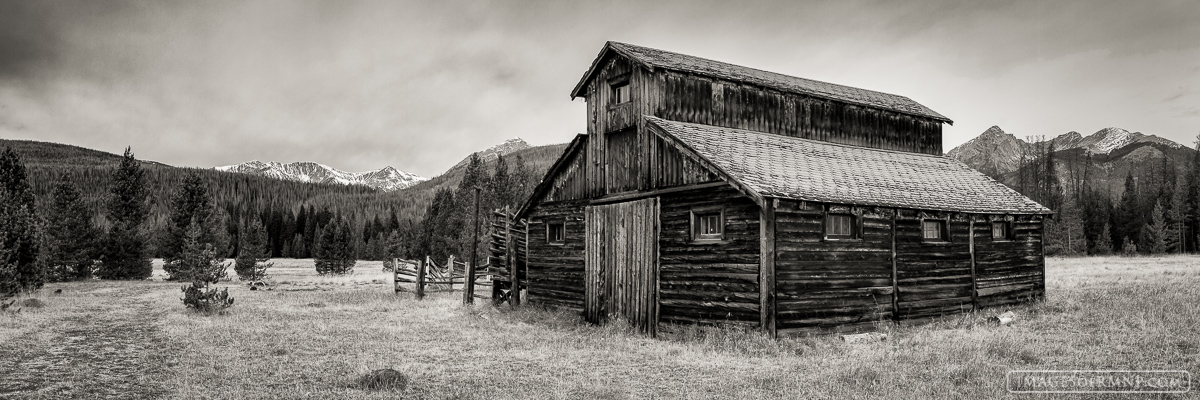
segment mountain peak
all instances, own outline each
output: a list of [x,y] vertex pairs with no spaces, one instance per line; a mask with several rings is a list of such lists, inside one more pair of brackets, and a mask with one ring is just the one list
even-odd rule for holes
[[999,126],[993,125],[993,126],[984,131],[981,135],[981,136],[988,135],[1001,135],[1006,134]]

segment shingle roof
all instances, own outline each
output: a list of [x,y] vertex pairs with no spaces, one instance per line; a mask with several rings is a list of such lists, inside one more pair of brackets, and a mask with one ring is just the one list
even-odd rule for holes
[[692,56],[612,41],[606,43],[604,48],[572,92],[572,97],[580,97],[586,83],[597,70],[600,61],[609,50],[614,51],[649,68],[660,68],[706,76],[713,78],[756,85],[805,95],[925,117],[952,123],[948,118],[906,97],[829,83],[760,70]]
[[725,174],[761,196],[821,202],[892,207],[927,210],[987,213],[1048,214],[1050,210],[1002,184],[956,160],[946,157],[851,146],[752,131],[677,122],[646,116],[647,122],[712,163]]

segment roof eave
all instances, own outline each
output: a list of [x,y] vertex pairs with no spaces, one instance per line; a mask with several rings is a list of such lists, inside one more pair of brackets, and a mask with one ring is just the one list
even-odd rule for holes
[[577,134],[569,144],[562,154],[548,170],[531,194],[517,211],[515,215],[515,219],[521,219],[530,209],[536,203],[535,199],[539,199],[548,189],[552,181],[551,177],[558,173],[566,164],[566,160],[579,150],[587,139],[587,135],[583,134]]
[[614,52],[648,69],[653,69],[653,66],[634,56],[614,46],[615,41],[607,41],[597,56],[593,61],[583,76],[573,89],[570,96],[572,100],[584,96],[583,92],[586,87],[587,82],[591,80],[594,75],[599,72],[601,61],[605,59],[609,52]]

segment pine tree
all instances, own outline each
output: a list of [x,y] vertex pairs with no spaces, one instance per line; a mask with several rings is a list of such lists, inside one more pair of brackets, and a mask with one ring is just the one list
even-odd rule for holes
[[0,155],[0,299],[24,292],[40,289],[47,278],[40,254],[42,241],[40,223],[36,214],[33,194],[27,179],[25,168],[16,152],[10,148],[6,148]]
[[510,207],[514,206],[513,194],[514,194],[512,178],[509,173],[508,166],[505,157],[501,155],[497,158],[493,173],[489,183],[490,192],[494,202],[483,208],[483,210],[489,210],[497,208]]
[[1144,227],[1142,231],[1142,236],[1140,241],[1143,245],[1144,252],[1154,255],[1160,255],[1166,252],[1167,248],[1167,244],[1165,239],[1166,231],[1166,224],[1163,209],[1160,203],[1155,203],[1151,216],[1151,222]]
[[351,272],[356,262],[353,256],[354,252],[349,225],[345,220],[340,217],[322,228],[318,244],[314,252],[316,269],[320,275],[335,274],[346,274]]
[[1173,253],[1184,253],[1186,243],[1184,226],[1186,223],[1183,203],[1185,194],[1184,190],[1175,190],[1170,199],[1171,205],[1165,215],[1167,224],[1165,241],[1167,245],[1168,252]]
[[267,242],[266,232],[259,220],[253,219],[239,234],[241,241],[239,245],[239,252],[235,262],[235,272],[242,281],[260,281],[265,277],[267,269],[273,265],[268,263],[269,259],[266,248]]
[[1183,235],[1186,239],[1186,247],[1187,251],[1193,251],[1200,250],[1199,243],[1196,237],[1200,237],[1200,134],[1198,134],[1194,143],[1197,152],[1193,153],[1190,167],[1186,177],[1186,194],[1184,200],[1184,217],[1186,221],[1185,228]]
[[1116,231],[1116,236],[1128,239],[1127,241],[1123,241],[1120,249],[1123,253],[1127,252],[1124,246],[1125,242],[1130,242],[1141,237],[1141,230],[1145,224],[1142,214],[1141,203],[1138,194],[1136,181],[1131,171],[1126,178],[1123,192],[1115,215]]
[[93,261],[96,255],[96,243],[98,236],[96,230],[91,224],[92,212],[84,203],[78,189],[67,175],[63,175],[53,194],[52,204],[47,217],[47,260],[49,269],[48,273],[50,281],[63,281],[92,278],[93,273]]
[[384,259],[384,270],[389,271],[393,270],[395,266],[392,259],[404,257],[400,235],[398,231],[392,231],[384,240],[384,244],[382,252],[382,256]]
[[216,211],[209,193],[200,175],[194,170],[184,176],[179,189],[172,195],[169,208],[169,219],[161,247],[164,260],[164,271],[168,273],[171,280],[193,280],[186,273],[189,269],[181,267],[185,240],[194,224],[199,230],[198,241],[203,244],[212,245],[215,252],[221,257],[227,250],[228,238],[224,236],[224,225],[223,214]]
[[220,312],[233,304],[233,298],[229,296],[227,288],[219,291],[211,286],[227,276],[228,263],[224,263],[222,258],[218,257],[215,249],[211,243],[202,243],[204,230],[199,223],[191,223],[186,232],[179,256],[177,265],[180,276],[186,276],[192,279],[192,285],[180,287],[184,295],[182,300],[186,307],[207,313]]
[[1110,233],[1111,230],[1109,224],[1105,222],[1102,229],[1099,233],[1096,241],[1092,248],[1091,254],[1096,255],[1107,255],[1113,253],[1113,246],[1112,237]]
[[101,253],[101,266],[97,273],[99,277],[106,279],[143,279],[152,276],[152,267],[147,252],[147,245],[145,236],[141,230],[149,212],[145,173],[128,146],[120,164],[113,172],[108,203],[108,219],[111,227],[105,238]]

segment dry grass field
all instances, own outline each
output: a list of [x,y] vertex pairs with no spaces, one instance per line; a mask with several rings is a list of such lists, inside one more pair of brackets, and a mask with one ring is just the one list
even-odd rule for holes
[[[228,314],[209,316],[188,312],[179,300],[181,284],[156,279],[134,282],[92,281],[49,285],[36,296],[45,306],[0,314],[0,398],[499,398],[877,398],[898,399],[1006,397],[1005,372],[1016,369],[1179,369],[1200,372],[1200,257],[1048,259],[1048,299],[1042,303],[942,318],[925,325],[908,327],[880,326],[890,337],[882,342],[847,344],[833,336],[772,339],[731,328],[671,327],[657,339],[643,337],[618,324],[591,327],[572,315],[536,309],[461,305],[459,293],[434,294],[420,303],[409,293],[392,295],[389,274],[381,272],[378,263],[359,263],[353,275],[333,278],[316,277],[310,260],[280,260],[269,272],[273,291],[252,291],[235,281],[226,283],[236,300]],[[357,389],[353,381],[367,371],[393,367],[412,379],[403,391],[376,392]],[[1019,320],[1008,326],[989,325],[986,318],[1009,309],[1016,312]],[[1184,395],[1142,395],[1136,398],[1196,397],[1196,390]]]

